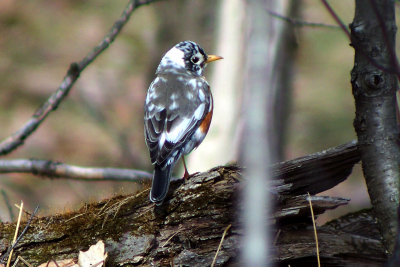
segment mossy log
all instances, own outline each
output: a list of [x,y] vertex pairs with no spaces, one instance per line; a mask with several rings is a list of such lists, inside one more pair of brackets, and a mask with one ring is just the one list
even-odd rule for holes
[[[103,240],[109,256],[107,260],[109,266],[210,266],[215,256],[224,231],[231,225],[224,239],[216,260],[215,266],[229,266],[239,264],[239,256],[242,234],[240,219],[241,200],[240,193],[243,183],[242,169],[235,165],[230,165],[215,168],[207,172],[196,174],[187,181],[177,180],[172,182],[169,195],[163,205],[156,206],[148,201],[148,189],[134,195],[122,196],[83,206],[79,211],[34,219],[27,232],[14,250],[13,261],[19,255],[34,266],[52,260],[72,258],[77,258],[79,250],[85,250],[99,240]],[[275,164],[272,168],[275,183],[272,193],[276,198],[276,210],[268,224],[275,224],[277,252],[274,261],[284,266],[308,266],[312,262],[316,262],[315,244],[310,215],[307,191],[318,193],[317,189],[320,184],[322,191],[339,183],[349,175],[354,164],[360,160],[355,142],[343,146],[287,162]],[[362,266],[357,264],[362,262],[366,266],[379,266],[386,258],[374,220],[369,212],[361,212],[337,220],[317,229],[320,243],[320,256],[324,266]],[[325,211],[349,203],[347,199],[331,197],[311,196],[314,212],[317,216]],[[15,229],[15,223],[0,224],[0,252],[5,253],[10,245]]]

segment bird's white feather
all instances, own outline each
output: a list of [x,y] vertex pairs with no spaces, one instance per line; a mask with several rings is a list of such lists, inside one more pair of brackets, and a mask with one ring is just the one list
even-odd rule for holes
[[[205,104],[201,104],[194,112],[192,117],[183,119],[179,124],[173,125],[169,132],[166,132],[165,136],[165,140],[170,141],[168,142],[176,143],[180,141],[191,127],[194,125],[193,122],[195,120],[199,120],[203,117],[205,110]],[[161,140],[164,144],[164,136],[161,137],[159,142],[161,143]]]
[[192,120],[191,118],[185,118],[177,125],[173,125],[173,126],[170,131],[166,133],[166,140],[173,143],[176,143],[181,140],[181,139],[185,133],[190,124]]
[[175,68],[181,69],[179,68],[185,68],[184,53],[183,51],[175,47],[173,47],[164,55],[158,67],[157,72],[161,72],[159,71],[166,68],[167,67],[172,69]]

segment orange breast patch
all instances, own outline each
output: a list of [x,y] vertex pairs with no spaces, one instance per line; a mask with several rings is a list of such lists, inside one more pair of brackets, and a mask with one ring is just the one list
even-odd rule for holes
[[208,112],[203,120],[200,125],[199,128],[202,133],[205,134],[208,132],[211,122],[213,110],[209,111],[211,112]]

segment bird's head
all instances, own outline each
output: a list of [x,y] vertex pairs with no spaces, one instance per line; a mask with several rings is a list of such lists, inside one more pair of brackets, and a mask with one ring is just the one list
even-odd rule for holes
[[184,41],[179,43],[169,50],[163,57],[157,69],[157,73],[168,72],[175,72],[179,73],[183,71],[188,72],[195,75],[200,76],[202,75],[207,63],[217,60],[222,59],[222,57],[213,55],[207,55],[204,51],[199,45],[194,42],[190,41]]

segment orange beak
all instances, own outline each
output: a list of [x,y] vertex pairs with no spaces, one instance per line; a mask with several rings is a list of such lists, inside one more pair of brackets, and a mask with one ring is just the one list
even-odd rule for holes
[[214,55],[208,55],[207,60],[204,62],[207,63],[218,60],[223,59],[223,57]]

